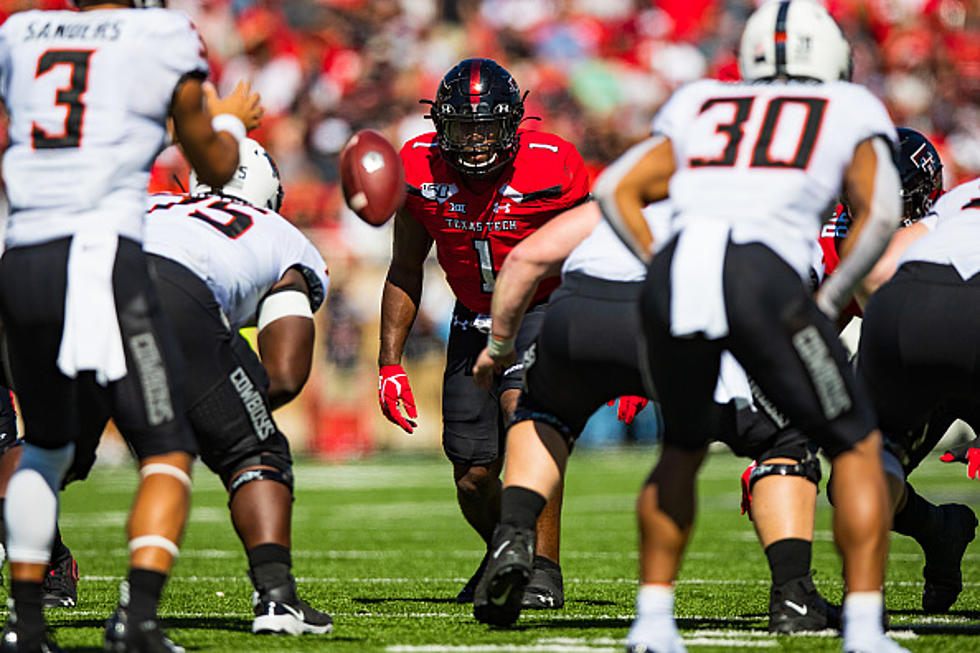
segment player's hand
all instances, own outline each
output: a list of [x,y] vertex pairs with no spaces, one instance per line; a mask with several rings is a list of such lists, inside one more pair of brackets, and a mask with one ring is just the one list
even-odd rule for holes
[[[379,376],[379,401],[382,412],[388,420],[399,426],[406,432],[411,434],[416,426],[417,412],[415,402],[406,372],[400,365],[387,365],[380,367]],[[405,412],[404,416],[399,409],[399,402]]]
[[939,459],[944,462],[960,462],[967,464],[967,472],[968,478],[973,479],[980,480],[980,436],[971,441],[947,450]]
[[[637,415],[650,402],[646,398],[635,396],[623,396],[618,398],[619,403],[617,416],[619,421],[627,425],[631,424]],[[616,403],[617,399],[614,399],[606,403],[609,407]]]
[[203,83],[203,90],[205,97],[205,103],[210,114],[214,116],[224,113],[232,114],[239,118],[246,127],[246,131],[250,131],[258,127],[264,110],[260,103],[260,95],[251,91],[250,85],[247,81],[241,80],[229,95],[224,98],[219,98],[215,87],[209,82]]
[[501,358],[496,359],[490,356],[488,349],[485,347],[478,356],[472,371],[473,373],[474,381],[478,387],[484,390],[489,390],[496,374],[500,373],[516,361],[516,354],[512,349],[508,354]]

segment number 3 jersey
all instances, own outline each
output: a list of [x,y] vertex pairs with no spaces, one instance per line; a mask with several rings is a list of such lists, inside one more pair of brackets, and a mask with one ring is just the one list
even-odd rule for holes
[[[589,195],[589,180],[582,158],[573,145],[550,133],[520,130],[518,150],[514,160],[499,177],[490,182],[464,182],[460,174],[442,159],[434,132],[422,135],[406,143],[400,153],[405,168],[408,191],[404,209],[426,229],[436,244],[438,260],[455,295],[465,307],[477,313],[489,313],[495,275],[507,254],[521,241],[557,214],[584,201]],[[533,301],[547,297],[559,284],[559,277],[540,283]]]
[[806,279],[823,213],[839,193],[842,178],[858,144],[880,134],[895,146],[897,133],[882,103],[863,87],[846,82],[732,83],[704,80],[679,88],[654,119],[653,131],[671,139],[676,169],[670,183],[669,194],[675,213],[672,229],[674,233],[705,220],[721,222],[729,227],[729,236],[734,243],[761,242],[775,251]]
[[232,329],[255,325],[258,304],[288,269],[295,268],[303,274],[310,290],[311,309],[315,312],[325,299],[329,281],[326,264],[312,243],[295,227],[277,213],[226,197],[210,195],[196,196],[158,194],[150,196],[145,227],[144,250],[177,262],[190,270],[208,285],[229,321]]
[[185,76],[205,77],[208,71],[202,42],[186,15],[162,9],[114,9],[85,11],[29,11],[11,15],[0,28],[0,90],[10,117],[9,135],[11,143],[3,158],[3,175],[12,215],[6,236],[7,246],[41,243],[91,228],[140,240],[150,166],[166,140],[165,122],[175,90]]

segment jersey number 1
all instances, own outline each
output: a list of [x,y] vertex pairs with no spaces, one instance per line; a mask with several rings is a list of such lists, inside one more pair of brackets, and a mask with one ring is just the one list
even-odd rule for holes
[[492,293],[495,285],[495,269],[494,269],[492,252],[489,239],[474,239],[472,243],[477,252],[481,278],[481,291],[488,293]]
[[77,148],[81,143],[82,121],[85,107],[80,98],[87,91],[89,62],[94,50],[49,50],[42,54],[38,61],[35,77],[39,77],[51,71],[55,66],[68,65],[71,69],[68,86],[57,90],[54,103],[68,107],[62,135],[53,136],[44,131],[36,122],[32,124],[32,144],[34,149]]

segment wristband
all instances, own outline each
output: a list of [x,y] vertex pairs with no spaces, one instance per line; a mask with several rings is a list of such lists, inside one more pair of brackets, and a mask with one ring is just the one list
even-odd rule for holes
[[514,351],[514,347],[515,339],[503,339],[491,334],[488,337],[487,349],[490,356],[495,359],[504,357]]
[[244,123],[235,115],[228,113],[224,113],[216,115],[212,118],[211,125],[215,132],[222,131],[227,132],[235,138],[236,142],[239,142],[246,137],[247,132]]

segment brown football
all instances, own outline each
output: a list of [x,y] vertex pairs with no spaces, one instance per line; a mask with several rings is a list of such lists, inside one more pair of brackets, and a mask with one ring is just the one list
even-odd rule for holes
[[340,154],[340,171],[344,197],[349,207],[363,220],[372,225],[379,226],[385,223],[403,203],[406,194],[404,169],[397,152],[384,136],[373,130],[368,129],[355,132]]

